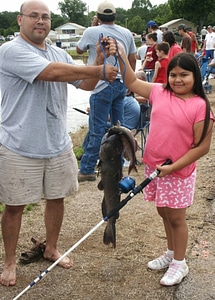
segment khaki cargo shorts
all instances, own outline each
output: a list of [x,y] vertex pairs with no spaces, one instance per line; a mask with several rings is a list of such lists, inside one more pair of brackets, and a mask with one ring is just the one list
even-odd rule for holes
[[78,170],[77,161],[72,149],[68,149],[63,153],[55,157],[41,159],[25,157],[15,153],[9,150],[0,144],[0,202],[9,205],[16,206],[39,202],[43,196],[46,199],[59,199],[67,197],[74,194],[78,189],[78,182],[77,178]]

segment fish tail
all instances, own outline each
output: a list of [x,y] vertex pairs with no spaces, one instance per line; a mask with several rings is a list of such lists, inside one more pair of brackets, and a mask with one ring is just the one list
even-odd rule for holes
[[105,245],[109,245],[111,243],[113,244],[113,248],[116,248],[116,228],[114,223],[108,223],[106,227],[104,232],[103,241]]
[[129,165],[128,173],[129,175],[132,170],[133,170],[138,173],[138,171],[136,165],[135,164],[133,165]]

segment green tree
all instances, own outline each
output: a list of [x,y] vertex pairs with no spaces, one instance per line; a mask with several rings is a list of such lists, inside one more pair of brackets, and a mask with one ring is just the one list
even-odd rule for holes
[[86,3],[85,3],[80,0],[64,0],[64,2],[59,2],[58,4],[60,11],[61,9],[62,16],[67,18],[72,22],[85,26],[86,22],[87,22],[87,18],[85,14],[87,12],[87,8]]
[[176,19],[177,17],[176,15],[175,17],[171,9],[169,4],[168,3],[164,3],[157,6],[155,6],[152,8],[150,13],[152,17],[151,19],[155,20],[155,22],[159,25],[161,25],[168,22],[173,19]]
[[91,13],[90,11],[86,17],[86,24],[83,26],[87,27],[91,26],[91,25],[93,18],[96,14],[96,12],[95,11],[91,11]]
[[70,21],[69,20],[68,18],[57,14],[51,13],[51,18],[52,20],[51,25],[51,29],[54,30],[58,27],[61,26],[61,25],[66,23]]
[[142,20],[140,16],[135,16],[135,17],[128,21],[128,28],[131,29],[129,30],[138,34],[140,34],[144,31],[146,26],[146,22]]
[[10,34],[15,34],[13,33],[19,31],[19,27],[17,23],[17,16],[19,13],[18,11],[14,12],[11,12],[5,11],[0,13],[0,35],[6,36]]
[[115,23],[124,27],[126,27],[127,22],[126,24],[127,13],[126,10],[125,10],[122,8],[116,8],[116,19]]
[[203,24],[207,24],[210,20],[214,22],[215,16],[215,4],[214,0],[206,0],[202,1],[198,0],[168,0],[168,2],[173,13],[177,15],[178,17],[182,17],[192,22],[196,25],[199,25],[201,29],[203,25]]
[[128,10],[128,17],[131,19],[136,16],[140,16],[143,20],[150,20],[150,12],[153,6],[149,0],[134,0],[132,3],[132,8]]
[[[128,20],[132,20],[137,16],[138,16],[142,19],[143,25],[142,23],[141,30],[144,26],[144,30],[147,30],[146,25],[149,20],[155,20],[155,17],[157,17],[157,6],[152,6],[151,2],[148,0],[134,0],[132,3],[132,8],[127,11],[127,14]],[[137,33],[141,31],[140,29],[135,31],[137,32]]]
[[148,0],[134,0],[132,3],[132,9],[140,9],[140,8],[144,10],[150,10],[152,7],[152,5],[150,1]]

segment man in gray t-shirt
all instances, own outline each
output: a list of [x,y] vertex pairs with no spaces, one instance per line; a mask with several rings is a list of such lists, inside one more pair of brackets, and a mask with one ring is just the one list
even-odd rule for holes
[[[40,201],[42,194],[46,200],[45,222],[46,242],[43,257],[48,260],[55,261],[62,256],[57,249],[57,242],[63,219],[64,203],[64,198],[75,193],[78,187],[77,175],[78,171],[77,162],[72,149],[72,143],[66,129],[67,93],[67,83],[69,82],[78,88],[92,90],[100,79],[104,78],[102,62],[104,62],[104,55],[98,46],[94,66],[76,66],[71,57],[63,50],[46,43],[46,38],[50,30],[50,11],[45,3],[34,0],[30,0],[23,3],[17,18],[20,29],[20,36],[0,47],[0,83],[2,99],[1,104],[0,157],[0,202],[5,204],[5,209],[2,218],[2,233],[5,250],[5,264],[0,279],[0,285],[9,286],[16,284],[16,259],[15,255],[24,206],[28,204]],[[107,65],[105,69],[105,77],[111,82],[115,79],[118,71],[116,67]],[[27,252],[20,257],[21,263],[29,263],[41,257],[40,255],[33,257]],[[74,263],[67,257],[63,257],[58,263],[62,268],[70,268]],[[102,48],[108,56],[108,49]]]

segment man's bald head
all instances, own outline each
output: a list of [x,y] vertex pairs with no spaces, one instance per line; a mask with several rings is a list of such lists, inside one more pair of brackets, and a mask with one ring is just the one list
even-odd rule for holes
[[34,8],[34,7],[37,8],[38,6],[43,7],[47,10],[50,15],[50,11],[48,7],[43,1],[37,0],[28,0],[24,2],[23,3],[20,8],[20,13],[23,13],[25,9],[28,9],[29,7]]

